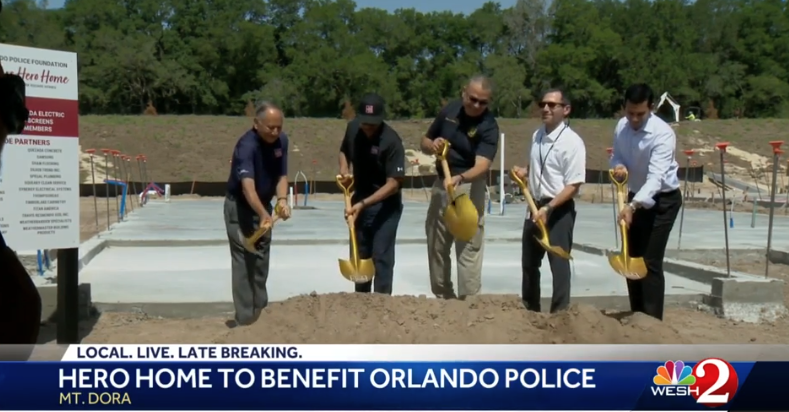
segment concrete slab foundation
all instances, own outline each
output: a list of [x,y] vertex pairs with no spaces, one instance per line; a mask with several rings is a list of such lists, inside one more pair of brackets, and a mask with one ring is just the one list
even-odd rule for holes
[[[227,237],[222,218],[223,201],[215,199],[152,201],[120,223],[80,247],[81,281],[89,285],[90,301],[105,310],[135,310],[161,312],[160,316],[205,315],[232,311]],[[342,202],[312,202],[309,209],[295,210],[292,220],[277,223],[273,233],[271,272],[269,280],[270,300],[274,301],[309,292],[325,293],[349,291],[353,286],[338,274],[337,258],[347,258],[347,228],[342,217]],[[611,205],[579,204],[575,235],[573,297],[605,308],[627,309],[625,281],[611,270],[602,254],[617,247]],[[526,214],[524,204],[506,205],[505,215],[486,215],[486,247],[483,268],[483,293],[519,294],[521,227]],[[398,234],[395,294],[430,295],[424,232],[425,203],[406,203]],[[710,294],[712,284],[722,275],[713,268],[670,259],[666,263],[667,302],[682,304],[701,301],[701,295]],[[683,225],[682,250],[723,248],[723,222],[720,214],[701,210],[686,210]],[[764,249],[767,230],[767,217],[756,216],[754,228],[750,228],[751,215],[734,213],[735,226],[729,230],[731,248]],[[789,219],[776,216],[773,243],[777,247],[789,247]],[[547,300],[551,294],[551,279],[547,258],[543,265],[542,296]],[[679,225],[677,221],[668,248],[676,247],[679,241]],[[54,271],[37,280],[41,285],[54,283]],[[732,298],[732,302],[750,304],[747,298]]]
[[786,314],[787,310],[784,305],[783,282],[776,280],[742,276],[737,277],[719,278],[713,279],[711,293],[705,299],[705,303],[715,309],[720,316],[730,319],[743,322],[751,322],[772,321]]

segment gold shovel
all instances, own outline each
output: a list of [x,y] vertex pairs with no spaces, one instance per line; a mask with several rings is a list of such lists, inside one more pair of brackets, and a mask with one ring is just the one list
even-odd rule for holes
[[[572,260],[570,253],[558,246],[551,246],[549,238],[549,233],[545,225],[541,220],[537,220],[536,224],[541,231],[541,235],[535,237],[539,244],[548,252],[558,257],[569,260]],[[536,216],[538,214],[538,210],[525,182],[516,174],[514,170],[510,170],[510,178],[517,183],[525,197],[532,216]]]
[[476,207],[467,194],[461,194],[455,197],[455,188],[452,182],[448,164],[446,158],[450,145],[447,141],[443,147],[441,154],[437,154],[437,158],[441,163],[444,176],[444,183],[449,201],[447,206],[443,214],[444,221],[450,233],[457,239],[466,242],[470,241],[477,232],[479,223],[479,215]]
[[244,237],[242,233],[242,243],[245,249],[251,253],[257,253],[257,244],[260,239],[272,228],[274,223],[279,219],[279,205],[277,204],[274,210],[274,215],[270,223],[266,224],[261,224],[259,228],[249,237]]
[[[339,259],[339,266],[341,274],[348,280],[357,283],[365,283],[371,281],[375,274],[375,268],[372,259],[359,259],[358,247],[353,219],[349,218],[347,222],[349,228],[351,252],[350,260]],[[343,190],[346,209],[351,207],[351,192],[354,184],[353,177],[347,184],[347,186],[343,184],[343,177],[337,174],[336,179],[337,185]]]
[[[629,255],[629,249],[626,223],[623,220],[618,223],[622,241],[621,246],[621,253],[617,254],[609,252],[608,256],[609,264],[617,273],[626,278],[632,280],[636,280],[643,279],[647,274],[647,269],[643,258],[634,258]],[[617,210],[621,212],[625,207],[625,200],[627,197],[627,185],[628,177],[627,172],[621,182],[617,181],[614,174],[614,170],[609,170],[610,179],[616,188],[617,198]]]

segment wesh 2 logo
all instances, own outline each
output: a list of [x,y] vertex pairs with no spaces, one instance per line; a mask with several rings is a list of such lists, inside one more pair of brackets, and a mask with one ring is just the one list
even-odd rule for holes
[[724,360],[716,358],[708,358],[699,362],[692,368],[681,361],[668,361],[663,365],[658,367],[653,379],[652,394],[656,396],[670,396],[674,397],[691,396],[695,399],[697,403],[712,407],[727,404],[734,396],[738,388],[738,375],[732,366]]

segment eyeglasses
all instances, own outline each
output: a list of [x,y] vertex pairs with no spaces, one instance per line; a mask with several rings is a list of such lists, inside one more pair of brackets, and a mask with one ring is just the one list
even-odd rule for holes
[[480,106],[487,106],[489,103],[489,101],[476,98],[477,97],[468,96],[469,101],[474,104],[478,104]]
[[545,101],[538,103],[539,108],[545,108],[546,106],[551,109],[555,109],[557,107],[561,107],[566,106],[562,103],[552,102],[543,102]]

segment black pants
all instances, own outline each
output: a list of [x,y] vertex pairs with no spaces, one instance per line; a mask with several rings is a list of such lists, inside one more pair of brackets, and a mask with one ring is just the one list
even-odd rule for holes
[[[665,291],[665,281],[663,269],[663,262],[669,237],[681,207],[682,201],[681,191],[677,190],[657,195],[654,199],[656,203],[651,209],[638,209],[634,214],[628,233],[631,257],[643,257],[647,268],[647,276],[640,280],[627,280],[628,291],[631,309],[635,312],[641,312],[661,320],[663,319]],[[630,192],[628,201],[632,201],[634,194]]]
[[358,217],[355,226],[360,259],[367,259],[372,258],[375,268],[375,276],[372,281],[355,285],[355,292],[369,293],[372,291],[383,294],[392,294],[395,259],[395,243],[397,230],[404,206],[400,203],[378,203],[363,210]]
[[[524,223],[522,241],[522,299],[527,310],[541,312],[540,294],[540,267],[546,252],[536,239],[541,233],[539,227],[528,217]],[[573,242],[573,233],[576,216],[574,201],[570,200],[552,211],[548,217],[547,226],[549,233],[549,239],[552,246],[558,246],[569,252],[571,251]],[[566,309],[570,302],[571,276],[570,261],[549,254],[548,257],[553,279],[553,292],[550,312],[554,313]],[[538,203],[538,208],[548,204],[548,199]]]
[[251,253],[244,248],[242,236],[249,237],[260,226],[260,217],[243,201],[229,196],[225,199],[224,208],[224,216],[231,254],[232,290],[235,312],[235,321],[241,325],[249,325],[257,320],[261,312],[268,304],[268,297],[266,285],[269,271],[271,236],[271,230],[258,241],[256,253]]

